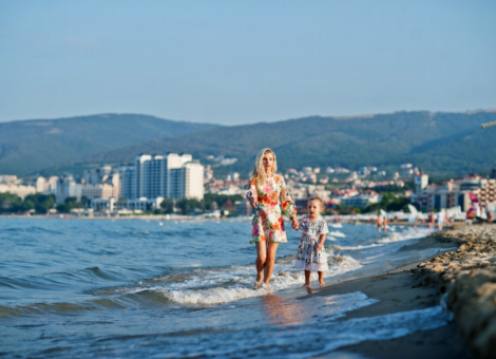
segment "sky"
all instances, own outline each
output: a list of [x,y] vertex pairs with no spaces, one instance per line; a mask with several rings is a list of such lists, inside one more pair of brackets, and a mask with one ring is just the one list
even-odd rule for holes
[[460,111],[496,108],[496,1],[444,0],[248,1],[85,0],[77,1],[37,0],[0,0],[0,121],[63,117],[102,113],[142,113],[175,120],[224,124],[267,122],[313,115],[346,116],[407,110]]

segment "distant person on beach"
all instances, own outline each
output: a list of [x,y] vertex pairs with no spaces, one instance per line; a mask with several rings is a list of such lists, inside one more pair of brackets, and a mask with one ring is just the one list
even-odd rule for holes
[[325,286],[324,276],[324,272],[328,270],[327,255],[324,244],[329,231],[325,219],[321,216],[324,206],[323,200],[315,196],[309,199],[307,205],[307,213],[301,221],[300,228],[302,232],[296,258],[296,266],[300,269],[304,269],[305,281],[304,287],[311,289],[310,282],[311,272],[318,272],[319,287]]
[[436,217],[434,212],[432,210],[429,214],[428,219],[429,228],[434,228],[435,224],[435,219]]
[[283,214],[291,219],[293,228],[298,228],[298,222],[295,209],[292,200],[289,196],[283,176],[277,173],[277,161],[276,156],[273,150],[269,148],[264,148],[257,157],[253,174],[249,182],[251,187],[247,193],[247,198],[254,211],[252,223],[252,238],[251,242],[256,244],[257,255],[256,266],[257,274],[255,287],[259,288],[264,284],[269,287],[275,263],[277,249],[279,244],[287,242],[287,237],[284,225]]
[[382,227],[383,223],[382,217],[380,211],[378,211],[377,214],[375,223],[376,225],[376,227],[379,231]]
[[437,224],[438,230],[443,230],[444,225],[445,221],[445,214],[444,210],[440,210],[437,215]]
[[487,223],[492,223],[494,219],[493,218],[493,213],[491,209],[487,206],[486,209],[486,217]]
[[381,230],[386,232],[388,229],[388,224],[387,213],[382,209],[377,212],[376,222],[376,226],[378,230]]

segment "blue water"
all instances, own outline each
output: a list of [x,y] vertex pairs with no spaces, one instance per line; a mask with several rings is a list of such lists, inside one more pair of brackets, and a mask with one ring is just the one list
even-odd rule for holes
[[[370,318],[346,319],[347,312],[373,304],[376,300],[359,291],[340,295],[309,295],[301,288],[303,276],[291,266],[298,242],[298,233],[289,231],[289,244],[281,245],[271,290],[253,290],[255,249],[249,242],[250,224],[248,219],[218,221],[92,220],[0,217],[0,357],[74,357],[83,358],[106,357],[267,357],[303,357],[331,353],[343,346],[365,340],[395,338],[415,331],[435,328],[446,324],[448,317],[440,306]],[[399,228],[387,235],[368,225],[343,225],[343,228],[329,228],[336,236],[328,242],[330,269],[326,279],[328,284],[377,273],[431,256],[439,250],[401,251],[402,246],[419,240],[427,234],[427,230]]]

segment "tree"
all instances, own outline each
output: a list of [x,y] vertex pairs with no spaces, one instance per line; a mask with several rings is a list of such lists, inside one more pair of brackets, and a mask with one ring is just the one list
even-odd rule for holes
[[180,209],[182,214],[186,214],[191,213],[195,210],[199,210],[203,211],[204,206],[203,202],[196,199],[180,199],[176,204],[176,206]]
[[18,196],[14,194],[8,193],[0,193],[0,213],[16,213],[21,212],[23,211],[22,204],[23,203],[22,199]]
[[83,206],[82,202],[78,202],[76,197],[69,197],[65,199],[64,204],[59,204],[57,207],[57,211],[61,213],[70,213],[72,209],[78,208],[82,208]]
[[171,199],[165,198],[162,202],[160,206],[165,214],[169,214],[173,213],[174,207],[174,201]]
[[29,210],[34,209],[36,213],[41,214],[46,214],[49,210],[53,208],[56,202],[54,195],[49,195],[38,193],[29,195],[24,199],[23,206],[24,210]]

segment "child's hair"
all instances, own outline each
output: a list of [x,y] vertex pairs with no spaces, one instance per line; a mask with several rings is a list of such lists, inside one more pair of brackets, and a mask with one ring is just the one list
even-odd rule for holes
[[307,202],[307,207],[310,202],[315,201],[319,202],[320,208],[320,212],[323,212],[325,208],[325,204],[322,198],[316,195],[314,195],[310,197]]
[[256,158],[255,167],[253,171],[253,178],[254,178],[260,183],[264,183],[266,178],[266,176],[263,164],[263,158],[265,154],[270,153],[272,154],[274,160],[273,163],[273,173],[277,173],[277,158],[275,152],[270,148],[263,148],[259,153]]

